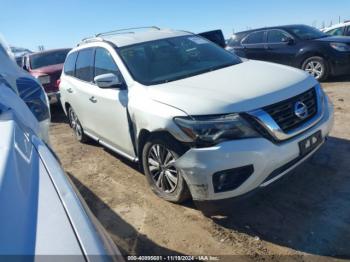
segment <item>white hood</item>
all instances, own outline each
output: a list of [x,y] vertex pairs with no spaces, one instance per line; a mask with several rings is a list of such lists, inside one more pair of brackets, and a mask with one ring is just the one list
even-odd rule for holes
[[316,85],[317,81],[306,73],[298,69],[276,64],[250,60],[240,64],[219,70],[160,85],[149,87],[149,94],[151,99],[167,104],[180,109],[191,115],[218,114],[248,111],[266,106],[280,101],[296,95]]

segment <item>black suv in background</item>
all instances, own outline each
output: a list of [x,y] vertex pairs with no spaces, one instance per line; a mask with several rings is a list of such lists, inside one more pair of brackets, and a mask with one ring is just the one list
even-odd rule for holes
[[246,58],[273,62],[287,65],[303,69],[313,75],[317,80],[324,80],[330,75],[334,76],[350,74],[350,38],[344,37],[335,37],[327,35],[315,28],[304,25],[289,25],[285,26],[280,26],[257,29],[236,33],[229,39],[227,49],[233,51],[238,55]]

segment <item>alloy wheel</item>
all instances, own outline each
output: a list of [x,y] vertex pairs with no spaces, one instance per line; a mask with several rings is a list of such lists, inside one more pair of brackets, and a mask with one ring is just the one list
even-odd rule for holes
[[321,78],[324,73],[324,69],[322,63],[318,62],[319,61],[315,61],[311,60],[313,61],[308,62],[305,67],[305,71],[309,73],[309,74],[313,76],[317,79]]
[[166,193],[170,193],[174,192],[178,184],[178,171],[174,165],[176,159],[175,158],[172,152],[162,145],[158,144],[154,144],[150,149],[148,155],[148,167],[152,178],[156,186],[161,190]]
[[83,137],[82,136],[82,128],[76,114],[75,114],[74,110],[71,109],[70,112],[70,122],[71,126],[74,131],[75,135],[79,138]]

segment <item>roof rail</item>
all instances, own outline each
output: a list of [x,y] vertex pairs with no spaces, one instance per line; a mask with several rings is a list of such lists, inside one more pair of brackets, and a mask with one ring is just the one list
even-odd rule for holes
[[79,42],[77,46],[79,46],[83,44],[94,42],[103,41],[103,38],[94,36],[90,36],[92,37],[87,37],[82,39],[80,43]]
[[135,33],[134,30],[147,29],[160,30],[160,28],[155,26],[149,26],[145,27],[138,27],[122,29],[114,30],[101,33],[96,34],[95,37],[99,37],[108,35],[121,34]]
[[160,28],[155,26],[149,26],[145,27],[138,27],[122,29],[114,30],[96,34],[96,35],[84,38],[81,41],[77,46],[79,46],[83,44],[94,42],[97,42],[104,41],[103,36],[113,35],[120,34],[133,34],[135,33],[134,30],[147,29],[160,30]]

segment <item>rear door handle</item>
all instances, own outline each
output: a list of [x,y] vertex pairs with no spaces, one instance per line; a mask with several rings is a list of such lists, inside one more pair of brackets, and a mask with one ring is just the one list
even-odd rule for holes
[[93,103],[96,103],[97,101],[97,99],[93,96],[88,99]]
[[73,89],[72,88],[68,88],[67,91],[67,92],[72,93],[73,93]]

